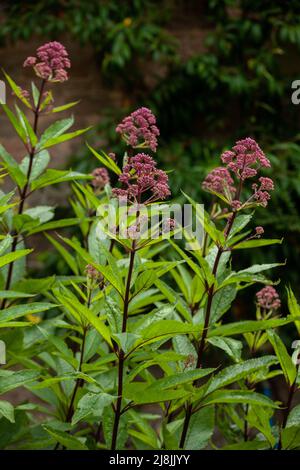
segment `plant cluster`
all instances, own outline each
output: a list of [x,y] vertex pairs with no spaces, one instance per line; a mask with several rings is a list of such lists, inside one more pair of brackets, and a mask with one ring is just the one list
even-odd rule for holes
[[[232,268],[237,251],[279,244],[282,240],[263,238],[264,229],[259,225],[254,231],[247,227],[259,205],[265,210],[275,183],[262,172],[272,165],[254,139],[247,137],[222,154],[220,166],[207,175],[202,187],[215,200],[210,211],[202,211],[194,199],[183,193],[193,209],[193,215],[203,229],[203,240],[199,241],[187,226],[171,218],[156,221],[153,234],[144,224],[149,212],[161,213],[171,195],[167,173],[160,169],[153,153],[156,149],[159,134],[154,114],[147,108],[138,109],[115,127],[127,145],[123,157],[98,151],[88,145],[89,153],[100,165],[89,174],[48,168],[51,149],[60,143],[83,134],[87,129],[68,132],[74,118],[58,119],[42,132],[40,122],[45,113],[53,117],[73,107],[76,102],[55,108],[53,90],[67,80],[66,70],[71,66],[66,49],[55,41],[38,48],[36,56],[25,59],[25,66],[31,65],[38,81],[30,90],[22,90],[7,73],[6,78],[18,102],[13,110],[4,104],[3,109],[25,149],[21,164],[1,146],[2,177],[11,180],[12,189],[8,192],[1,191],[0,294],[1,299],[0,326],[1,348],[6,347],[6,358],[0,370],[0,448],[5,449],[203,449],[207,448],[240,449],[300,449],[300,412],[293,400],[299,387],[299,366],[281,338],[281,331],[288,323],[293,329],[294,340],[300,335],[300,308],[292,291],[288,288],[289,316],[280,316],[281,302],[273,281],[263,274],[281,263],[256,264],[237,271]],[[42,233],[57,252],[68,270],[67,274],[29,277],[26,265],[33,255],[29,247],[31,236]],[[44,188],[69,181],[72,188],[70,204],[75,216],[62,219],[56,216],[53,207],[28,204],[30,196]],[[253,318],[232,321],[231,304],[243,289],[260,283],[253,307]],[[266,386],[279,379],[284,380],[287,398],[284,402],[265,393]],[[105,218],[109,206],[115,208],[116,222],[112,231],[106,227]],[[14,403],[9,392],[20,388],[19,399]],[[125,221],[120,203],[126,199],[128,209]],[[184,236],[181,242],[176,237],[179,229]],[[76,227],[76,232],[70,235],[67,228]]]

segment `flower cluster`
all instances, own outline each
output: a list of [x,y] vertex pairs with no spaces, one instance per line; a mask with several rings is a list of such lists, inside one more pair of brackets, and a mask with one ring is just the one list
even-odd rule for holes
[[256,141],[248,137],[242,140],[237,141],[235,146],[233,147],[231,151],[226,151],[222,154],[221,159],[223,163],[227,165],[228,170],[230,170],[237,175],[238,179],[244,180],[256,176],[258,168],[263,167],[267,168],[271,166],[270,162],[263,152],[260,148]]
[[100,190],[104,188],[106,184],[109,184],[110,180],[110,178],[107,169],[103,167],[99,168],[96,168],[92,173],[93,178],[92,183],[93,187],[98,190]]
[[66,69],[70,68],[71,64],[65,47],[61,43],[54,41],[45,44],[37,49],[36,57],[28,56],[24,63],[24,67],[33,67],[37,76],[45,80],[55,82],[63,82],[68,80],[68,74]]
[[[266,207],[270,198],[270,193],[274,188],[273,182],[270,178],[262,177],[252,184],[253,193],[246,201],[242,202],[240,198],[242,185],[247,179],[256,177],[260,168],[267,168],[271,167],[269,159],[265,155],[254,139],[248,137],[242,140],[237,141],[235,146],[230,150],[225,151],[221,156],[222,163],[226,166],[216,168],[208,174],[203,183],[203,188],[208,191],[224,195],[234,211],[244,208],[252,207],[255,205],[259,205]],[[234,181],[233,177],[238,180],[237,189],[234,185]]]
[[156,162],[148,154],[140,153],[132,157],[129,157],[128,161],[124,167],[122,173],[119,177],[119,181],[123,184],[124,189],[113,189],[113,193],[116,197],[141,202],[141,197],[143,193],[149,192],[150,194],[149,198],[143,203],[149,203],[161,199],[161,200],[165,199],[170,195],[170,191],[168,183],[168,177],[165,172],[156,168]]
[[271,286],[267,286],[262,289],[256,294],[257,300],[258,305],[262,308],[269,310],[273,309],[277,309],[281,306],[281,302],[278,294],[276,290]]
[[225,195],[229,193],[233,193],[236,191],[234,185],[233,187],[234,182],[229,172],[226,168],[222,167],[217,167],[210,172],[205,179],[202,186],[206,190],[219,193]]
[[271,196],[270,195],[269,191],[274,190],[274,185],[273,180],[267,177],[260,177],[259,180],[259,185],[255,183],[251,186],[254,192],[253,197],[258,203],[264,207],[266,207]]
[[131,147],[148,148],[155,152],[157,148],[157,138],[159,135],[159,130],[156,125],[156,119],[152,112],[146,106],[138,109],[123,119],[123,121],[116,127],[116,131],[122,135],[127,144],[131,146]]

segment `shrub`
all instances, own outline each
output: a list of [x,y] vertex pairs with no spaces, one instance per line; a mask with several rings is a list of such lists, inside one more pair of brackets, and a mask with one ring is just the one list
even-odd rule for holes
[[[272,167],[270,162],[253,138],[242,139],[221,155],[221,164],[207,175],[203,183],[213,202],[209,213],[186,194],[194,218],[202,229],[202,238],[180,217],[170,217],[167,200],[171,197],[167,173],[159,168],[154,157],[159,133],[153,113],[147,108],[137,109],[115,128],[127,147],[121,162],[114,154],[99,152],[88,145],[90,153],[101,165],[90,174],[49,169],[50,155],[48,149],[84,133],[87,129],[67,132],[73,123],[73,118],[58,120],[40,133],[40,119],[43,114],[55,115],[72,107],[74,102],[58,108],[53,105],[52,88],[67,80],[70,63],[67,52],[61,44],[53,41],[39,48],[35,56],[27,58],[24,65],[33,68],[40,85],[33,84],[31,92],[22,89],[6,74],[7,80],[20,104],[33,114],[33,123],[17,104],[14,112],[4,104],[3,108],[27,153],[20,164],[1,146],[0,153],[3,166],[2,177],[8,176],[14,187],[9,193],[1,192],[1,313],[0,317],[1,339],[7,350],[7,360],[0,372],[0,393],[4,394],[19,387],[25,387],[30,394],[21,392],[20,401],[13,406],[9,392],[0,402],[1,447],[9,449],[203,449],[209,447],[243,449],[299,448],[299,407],[293,407],[293,398],[299,386],[299,369],[295,356],[291,357],[280,336],[280,328],[294,323],[296,335],[300,333],[300,308],[292,292],[288,289],[289,316],[281,317],[279,313],[281,303],[273,281],[263,274],[282,263],[254,265],[235,272],[232,265],[237,251],[281,243],[281,239],[263,239],[264,228],[259,225],[254,231],[246,229],[258,207],[267,208],[274,186],[272,179],[263,175],[262,169]],[[25,260],[33,250],[25,248],[31,235],[43,233],[56,250],[68,269],[68,275],[29,278],[25,269]],[[70,180],[73,192],[71,206],[76,216],[64,219],[54,218],[54,208],[47,206],[27,207],[28,196],[43,188]],[[230,321],[232,303],[241,290],[258,283],[264,285],[256,294],[256,319]],[[266,385],[283,375],[289,393],[285,404],[265,394]],[[74,226],[76,231],[63,236],[61,230]],[[222,435],[222,443],[216,440],[215,429]],[[108,217],[113,210],[113,224]],[[282,416],[276,412],[283,405]]]

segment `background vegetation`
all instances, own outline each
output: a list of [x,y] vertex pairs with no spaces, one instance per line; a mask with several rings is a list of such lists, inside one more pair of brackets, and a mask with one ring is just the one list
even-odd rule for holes
[[[128,112],[140,105],[147,105],[156,113],[161,131],[161,150],[158,156],[165,166],[177,171],[170,174],[172,189],[177,194],[179,189],[188,190],[193,197],[197,197],[203,177],[215,166],[221,150],[239,138],[249,135],[257,139],[272,161],[276,190],[272,200],[272,211],[258,213],[258,222],[264,226],[268,235],[276,237],[285,232],[285,242],[280,248],[288,259],[295,259],[299,254],[298,234],[300,229],[299,214],[299,177],[300,157],[299,108],[291,103],[291,82],[299,77],[297,61],[300,42],[299,1],[252,1],[225,0],[185,1],[167,0],[163,1],[137,0],[117,2],[110,0],[71,0],[67,2],[63,0],[2,2],[2,20],[0,39],[3,46],[10,41],[26,40],[35,35],[48,40],[57,38],[66,33],[83,45],[91,45],[101,78],[110,86],[125,91],[128,96]],[[203,41],[202,53],[182,54],[180,41],[173,36],[172,25],[184,18],[186,11],[193,14],[199,33],[199,42]],[[108,148],[119,152],[119,144],[115,139],[114,124],[127,109],[99,109],[100,126],[95,130],[95,136],[104,135],[109,137]],[[291,263],[281,274],[297,288],[299,281],[298,268]],[[87,171],[88,159],[83,159],[84,148],[72,160],[72,166]],[[280,253],[276,248],[263,253],[270,258]],[[185,34],[189,34],[188,23]]]

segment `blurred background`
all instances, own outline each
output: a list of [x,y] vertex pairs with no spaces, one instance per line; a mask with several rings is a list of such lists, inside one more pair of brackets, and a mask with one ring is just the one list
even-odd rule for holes
[[[285,285],[290,283],[299,299],[300,293],[300,275],[298,265],[300,246],[299,238],[300,228],[300,107],[291,103],[291,82],[300,78],[300,2],[296,0],[160,0],[31,0],[0,1],[0,64],[19,84],[27,84],[32,78],[30,71],[21,67],[27,55],[34,55],[36,48],[44,41],[59,40],[67,47],[72,63],[69,83],[56,86],[54,93],[58,104],[80,99],[81,103],[74,111],[78,127],[95,126],[88,136],[89,144],[122,155],[124,148],[114,130],[117,122],[136,107],[148,105],[156,115],[161,134],[158,156],[161,165],[171,171],[170,177],[173,194],[179,196],[181,188],[202,203],[210,199],[201,190],[201,183],[206,174],[219,163],[220,151],[232,146],[236,140],[248,136],[254,137],[273,162],[272,175],[277,187],[269,207],[258,211],[255,220],[255,225],[264,225],[266,236],[274,238],[285,236],[283,244],[239,255],[237,263],[244,267],[253,262],[288,261],[286,267],[276,271],[275,278],[283,278],[279,290],[285,296]],[[78,170],[89,171],[96,166],[85,147],[84,140],[77,139],[73,145],[61,145],[53,156],[53,166],[62,168],[68,166]],[[1,142],[15,155],[22,151],[2,113],[0,114]],[[60,188],[56,187],[53,194],[43,196],[63,206],[67,201]],[[43,260],[47,269],[48,257]]]

